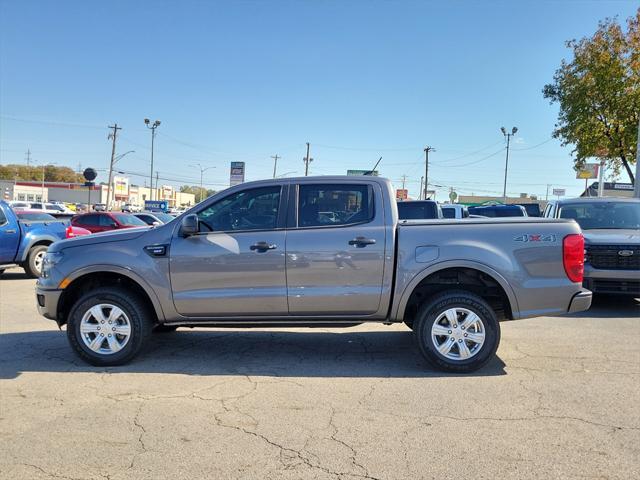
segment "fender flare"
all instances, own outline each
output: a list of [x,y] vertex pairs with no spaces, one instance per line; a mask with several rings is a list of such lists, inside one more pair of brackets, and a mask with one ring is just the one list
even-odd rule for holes
[[16,260],[21,263],[26,261],[30,250],[36,244],[46,242],[50,242],[49,245],[55,242],[60,240],[60,238],[48,235],[43,236],[38,236],[29,238],[29,242],[23,247],[19,256]]
[[498,272],[487,265],[478,262],[467,260],[449,260],[433,264],[419,272],[403,290],[393,312],[393,318],[402,320],[408,302],[411,295],[420,282],[429,276],[442,270],[453,268],[468,268],[480,271],[492,277],[502,288],[506,293],[513,317],[515,319],[519,318],[519,309],[516,296],[507,280]]
[[137,283],[145,292],[149,298],[151,302],[157,317],[160,321],[164,320],[165,316],[160,302],[155,292],[145,280],[131,269],[114,265],[102,265],[98,264],[81,268],[74,271],[66,277],[72,283],[79,278],[86,275],[94,273],[114,273],[122,275]]

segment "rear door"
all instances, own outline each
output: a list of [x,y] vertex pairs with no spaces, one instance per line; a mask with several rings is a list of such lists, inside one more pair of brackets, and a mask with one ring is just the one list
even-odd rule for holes
[[311,316],[340,315],[373,315],[379,310],[382,291],[385,257],[385,225],[381,191],[378,185],[366,182],[324,183],[305,183],[292,187],[290,199],[289,227],[287,233],[287,279],[289,311],[290,315]]
[[176,227],[170,250],[170,273],[174,304],[180,314],[190,317],[271,316],[282,316],[288,314],[286,287],[285,258],[285,199],[288,185],[249,188],[235,192],[213,202],[205,203],[198,212],[200,233],[184,238],[178,235]]

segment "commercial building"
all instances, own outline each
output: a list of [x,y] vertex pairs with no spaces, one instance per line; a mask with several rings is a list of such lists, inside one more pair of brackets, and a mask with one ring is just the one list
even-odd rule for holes
[[[473,206],[497,204],[503,204],[504,200],[502,196],[498,197],[492,196],[460,195],[458,197],[458,203],[469,206]],[[522,194],[518,197],[507,197],[507,204],[539,203],[547,203],[540,200],[535,196],[526,194]]]
[[[605,197],[625,197],[629,198],[633,197],[634,189],[633,184],[629,183],[613,182],[604,182],[603,195]],[[579,196],[584,197],[598,197],[598,182],[595,181]]]
[[[89,187],[81,183],[47,182],[19,181],[0,180],[0,189],[2,193],[2,198],[7,201],[27,201],[31,202],[50,201],[58,201],[68,203],[89,203],[93,204],[100,203],[107,204],[108,189],[106,184],[100,184]],[[112,209],[118,209],[125,203],[143,206],[145,200],[151,200],[151,189],[130,184],[128,178],[115,176],[112,188]],[[164,185],[154,189],[153,200],[166,200],[170,207],[189,207],[196,203],[194,194],[176,191],[172,186]]]

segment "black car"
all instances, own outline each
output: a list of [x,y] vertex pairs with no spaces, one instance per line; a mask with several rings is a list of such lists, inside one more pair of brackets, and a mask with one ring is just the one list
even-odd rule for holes
[[541,213],[540,204],[536,203],[522,203],[518,204],[515,204],[521,206],[526,210],[528,216],[531,217],[541,217]]
[[528,215],[524,207],[517,205],[493,205],[489,206],[473,206],[468,208],[470,214],[494,218],[499,217],[527,217]]
[[434,219],[443,218],[441,207],[434,201],[430,200],[424,200],[422,201],[402,201],[397,203],[399,218],[401,220],[426,219]]

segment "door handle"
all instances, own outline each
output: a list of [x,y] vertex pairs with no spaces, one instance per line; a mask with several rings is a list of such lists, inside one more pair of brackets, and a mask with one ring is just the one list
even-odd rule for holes
[[5,233],[8,234],[15,234],[16,232],[16,230],[14,229],[8,229],[10,230],[5,230]]
[[258,242],[250,246],[250,250],[255,251],[261,252],[265,252],[268,250],[272,250],[277,248],[277,245],[273,244],[270,244],[266,242],[262,241],[263,242]]
[[371,239],[359,236],[354,239],[349,241],[348,244],[352,246],[356,246],[358,248],[363,248],[367,246],[367,245],[371,245],[376,243],[376,239]]

